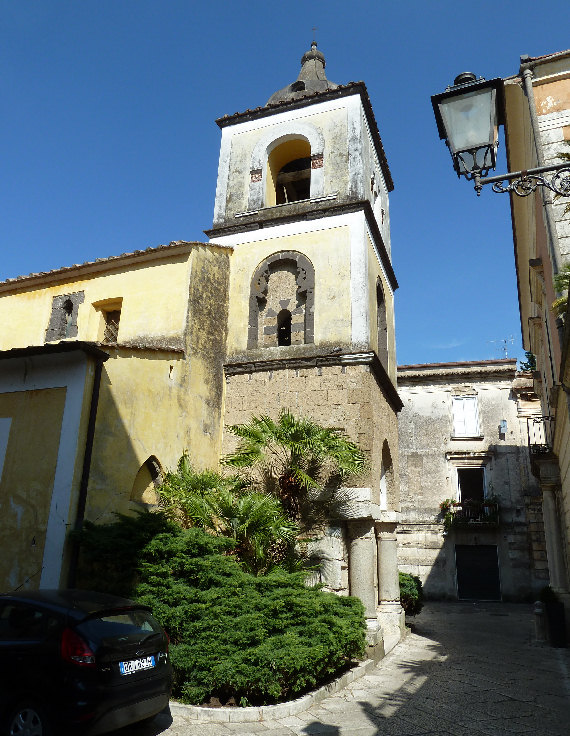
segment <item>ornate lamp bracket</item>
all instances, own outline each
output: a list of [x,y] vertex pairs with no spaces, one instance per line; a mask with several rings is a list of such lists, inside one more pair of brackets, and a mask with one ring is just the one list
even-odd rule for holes
[[570,164],[560,164],[556,165],[546,166],[485,178],[477,174],[473,176],[478,197],[484,185],[491,184],[493,192],[500,193],[511,192],[520,197],[530,196],[539,186],[546,187],[559,196],[570,197]]

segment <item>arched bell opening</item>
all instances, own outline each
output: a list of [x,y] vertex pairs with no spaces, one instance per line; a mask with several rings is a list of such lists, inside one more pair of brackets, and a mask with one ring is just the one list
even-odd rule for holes
[[311,184],[311,149],[309,141],[304,138],[292,138],[276,146],[270,153],[267,162],[266,191],[266,206],[272,206],[306,199],[310,198]]

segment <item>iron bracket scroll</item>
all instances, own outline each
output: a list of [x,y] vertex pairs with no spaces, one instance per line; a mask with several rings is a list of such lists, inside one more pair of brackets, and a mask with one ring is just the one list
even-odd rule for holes
[[474,177],[476,191],[479,196],[484,185],[491,184],[493,192],[500,193],[513,193],[520,197],[528,196],[536,191],[537,187],[545,187],[560,196],[570,197],[570,164],[559,164],[552,166],[546,166],[524,171],[520,171],[499,176],[489,177],[482,180],[480,176]]

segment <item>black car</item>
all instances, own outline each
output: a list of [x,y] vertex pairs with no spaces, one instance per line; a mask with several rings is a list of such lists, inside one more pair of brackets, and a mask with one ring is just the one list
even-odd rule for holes
[[80,590],[42,590],[0,595],[0,734],[8,736],[59,736],[65,732],[79,736],[93,736],[153,717],[168,705],[172,679],[172,671],[168,655],[168,637],[146,607],[120,597]]

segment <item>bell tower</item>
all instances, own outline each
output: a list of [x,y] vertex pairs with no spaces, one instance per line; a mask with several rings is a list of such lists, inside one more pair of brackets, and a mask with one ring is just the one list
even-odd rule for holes
[[[395,531],[399,514],[397,414],[402,405],[397,392],[394,322],[394,291],[398,288],[390,256],[389,196],[393,183],[369,97],[363,81],[339,86],[326,78],[325,58],[314,43],[302,58],[298,79],[272,95],[264,106],[217,119],[222,132],[213,227],[206,232],[212,242],[232,246],[226,362],[225,425],[246,422],[253,414],[277,415],[281,407],[344,431],[369,455],[369,468],[356,489],[347,489],[351,500],[341,518],[331,518],[328,527],[315,533],[310,549],[321,561],[321,579],[330,590],[357,595],[364,601],[371,640],[384,638],[384,647],[398,638],[404,618],[399,603]],[[226,435],[224,451],[232,449],[232,437]]]

